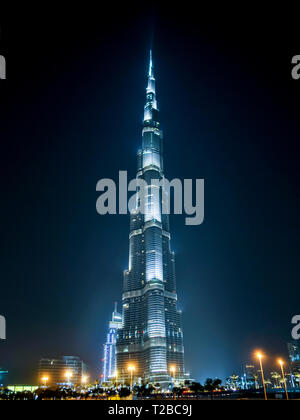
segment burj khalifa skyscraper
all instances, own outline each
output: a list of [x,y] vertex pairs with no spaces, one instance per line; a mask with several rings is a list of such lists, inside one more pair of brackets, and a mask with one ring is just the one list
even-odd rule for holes
[[141,213],[137,207],[130,215],[129,254],[129,267],[124,273],[123,293],[122,297],[123,309],[123,323],[117,334],[116,356],[118,376],[128,383],[134,374],[134,382],[155,383],[160,383],[163,387],[175,380],[180,381],[184,380],[184,351],[181,312],[177,307],[177,300],[175,270],[175,258],[170,246],[170,240],[169,215],[162,212],[163,191],[156,191],[157,185],[153,185],[152,180],[162,180],[164,176],[163,153],[163,135],[160,125],[152,57],[150,50],[150,58],[142,134],[142,146],[138,153],[137,160],[137,173],[136,178],[143,180],[148,184],[144,191],[145,211]]

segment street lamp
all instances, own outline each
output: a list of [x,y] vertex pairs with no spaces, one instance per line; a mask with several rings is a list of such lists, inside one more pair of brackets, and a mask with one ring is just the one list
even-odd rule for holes
[[176,367],[175,365],[171,365],[170,367],[170,371],[172,375],[173,379],[173,387],[175,387],[175,379]]
[[283,364],[284,366],[284,362],[280,359],[279,358],[278,362],[281,368],[283,380],[285,389],[286,397],[287,401],[289,399],[288,396],[287,388],[286,383],[284,371]]
[[87,375],[83,375],[82,378],[82,385],[86,385],[88,378],[88,376]]
[[70,387],[70,381],[72,377],[72,375],[73,375],[71,371],[66,371],[65,376],[67,379],[67,381]]
[[265,400],[267,400],[267,397],[265,383],[263,370],[262,361],[263,356],[259,351],[257,354],[258,360],[259,358],[261,373],[262,379],[264,391]]
[[133,381],[133,372],[135,371],[135,367],[134,365],[130,365],[129,364],[128,369],[130,372],[130,387],[132,393]]
[[[171,365],[170,367],[170,371],[173,379],[173,391],[175,387],[175,381],[176,367],[175,365]],[[174,391],[174,399],[176,399],[176,394]]]
[[45,389],[47,386],[47,381],[50,379],[46,376],[45,376],[41,378],[44,384]]
[[115,373],[114,377],[115,375],[116,386],[117,388],[118,384],[117,382],[118,380],[118,372],[116,369]]

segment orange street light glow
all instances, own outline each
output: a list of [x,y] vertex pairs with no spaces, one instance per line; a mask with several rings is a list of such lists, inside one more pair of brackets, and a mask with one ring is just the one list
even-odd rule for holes
[[263,386],[264,392],[265,400],[267,400],[267,396],[265,384],[264,374],[263,369],[262,360],[264,356],[263,355],[259,350],[256,354],[257,358],[259,359],[261,375],[262,379]]
[[86,383],[88,379],[88,376],[86,375],[85,374],[82,378],[82,383]]
[[47,383],[49,379],[49,377],[47,376],[43,376],[41,379],[44,384],[45,387],[47,387]]
[[289,400],[287,388],[286,382],[284,369],[283,367],[284,363],[282,359],[278,359],[278,362],[281,368],[282,376],[284,384],[285,391],[286,395],[286,399]]
[[135,367],[134,365],[130,365],[129,364],[128,369],[130,372],[130,389],[132,393],[133,387],[133,371],[135,371]]

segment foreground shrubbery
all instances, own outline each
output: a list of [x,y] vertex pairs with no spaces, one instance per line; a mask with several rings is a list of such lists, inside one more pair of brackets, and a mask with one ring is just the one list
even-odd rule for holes
[[[40,388],[33,392],[26,391],[22,392],[13,392],[5,388],[0,394],[0,399],[5,400],[53,400],[76,399],[113,399],[118,398],[122,399],[127,398],[132,394],[128,386],[117,387],[113,386],[105,389],[98,386],[93,387],[95,388],[85,389],[78,389],[60,388],[54,389],[50,388],[46,389]],[[200,383],[187,381],[184,386],[179,387],[175,387],[169,390],[179,397],[186,393],[193,393],[210,392],[222,389],[221,384],[221,380],[217,379],[207,379],[203,387]],[[133,388],[133,394],[138,398],[147,398],[154,394],[161,394],[160,384],[155,384],[155,386],[144,384]]]
[[53,400],[76,399],[95,399],[99,398],[106,399],[118,396],[121,398],[124,398],[130,395],[130,391],[127,387],[123,387],[117,390],[115,389],[111,389],[105,390],[101,388],[97,387],[87,391],[83,390],[58,389],[50,389],[52,388],[44,389],[40,388],[33,392],[26,391],[22,392],[13,392],[5,388],[0,394],[0,399],[3,400]]

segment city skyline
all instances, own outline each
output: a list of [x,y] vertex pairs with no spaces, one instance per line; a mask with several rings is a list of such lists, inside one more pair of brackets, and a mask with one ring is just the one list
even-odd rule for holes
[[[35,381],[37,361],[44,356],[77,355],[88,364],[95,377],[100,368],[100,346],[106,336],[112,302],[121,301],[122,271],[127,269],[128,216],[100,216],[95,210],[97,180],[104,177],[117,178],[119,170],[126,170],[133,179],[143,119],[145,69],[149,63],[145,53],[151,46],[154,51],[162,124],[165,130],[164,149],[166,172],[170,178],[205,178],[205,222],[199,226],[185,226],[183,215],[171,215],[172,246],[176,255],[177,282],[183,319],[186,371],[202,382],[207,377],[226,377],[243,366],[257,346],[270,355],[270,369],[277,356],[288,358],[286,344],[291,341],[292,317],[299,313],[298,218],[300,207],[298,192],[299,83],[291,77],[291,59],[298,52],[292,34],[278,35],[276,21],[270,23],[272,42],[265,36],[263,24],[256,22],[256,32],[245,21],[235,21],[230,32],[225,22],[218,24],[212,16],[200,25],[197,17],[160,12],[154,21],[142,13],[108,16],[105,24],[83,24],[80,31],[75,22],[69,22],[67,34],[65,22],[57,22],[54,29],[45,22],[31,22],[17,28],[8,45],[16,41],[17,48],[0,52],[7,58],[7,80],[1,81],[0,88],[7,100],[2,114],[5,162],[2,167],[4,183],[3,200],[4,240],[0,314],[5,316],[7,338],[0,341],[0,367],[9,373],[9,383],[30,383]],[[37,36],[44,41],[42,50],[35,43]]]

